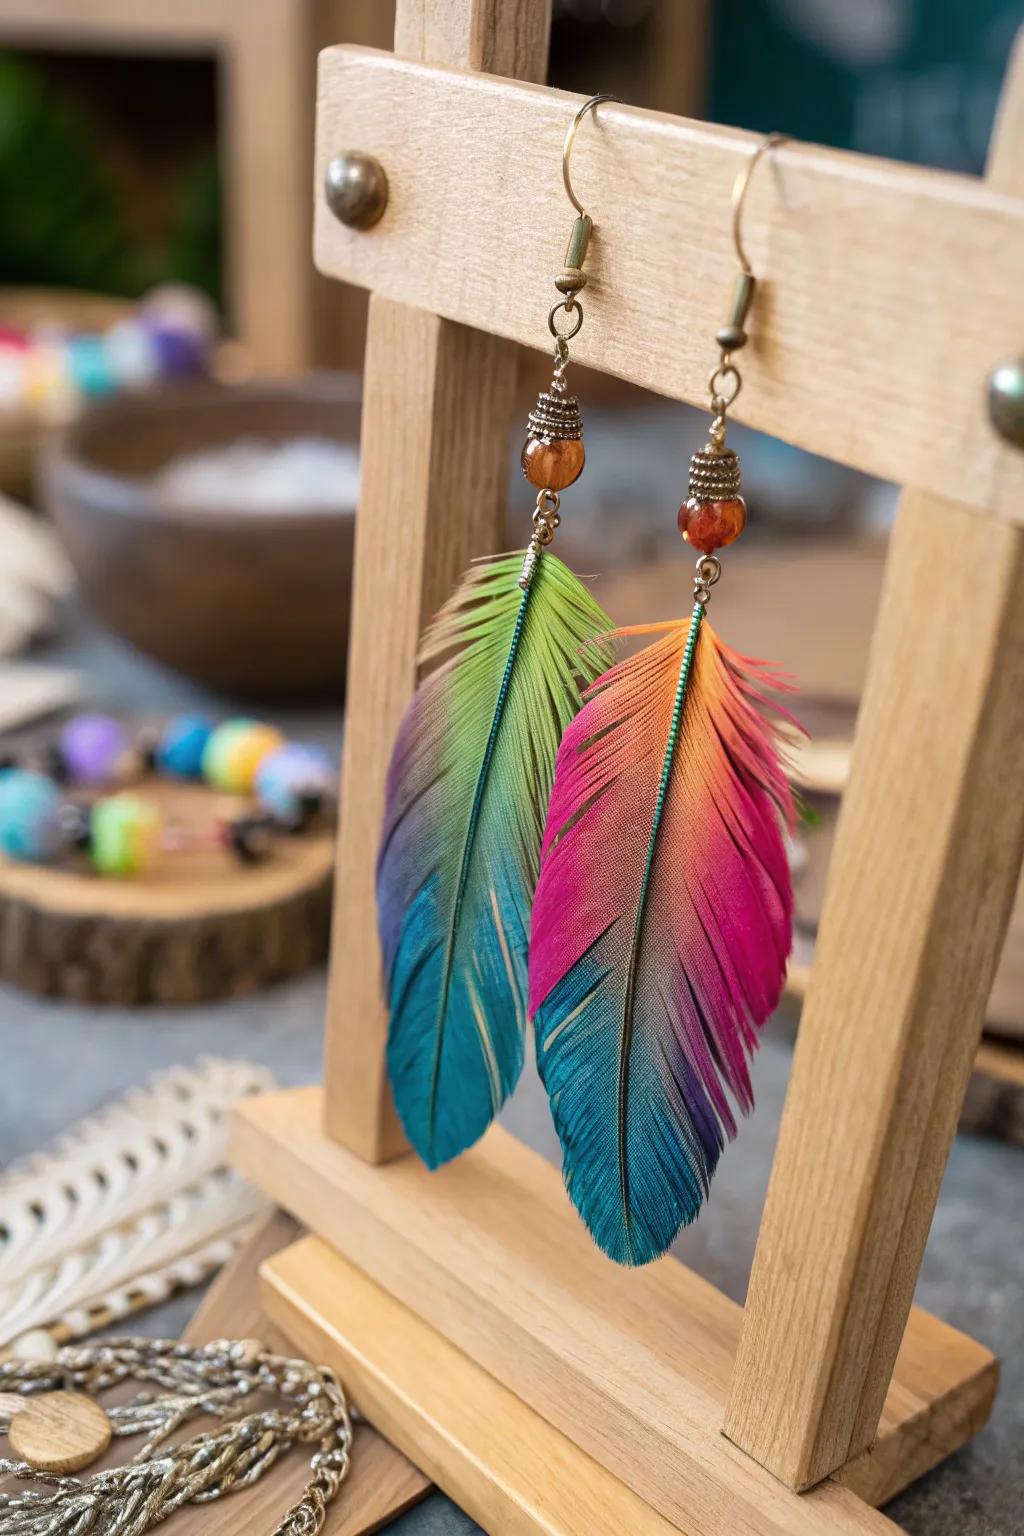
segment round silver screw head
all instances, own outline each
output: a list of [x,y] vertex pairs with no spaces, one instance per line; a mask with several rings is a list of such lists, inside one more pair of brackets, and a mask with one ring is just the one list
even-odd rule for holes
[[342,152],[329,162],[325,177],[325,194],[328,205],[337,219],[348,228],[366,230],[376,224],[384,213],[388,199],[388,184],[385,172],[379,161],[371,155],[355,150]]
[[1024,357],[999,363],[988,376],[988,410],[991,423],[996,431],[1005,441],[1018,448],[1024,449]]

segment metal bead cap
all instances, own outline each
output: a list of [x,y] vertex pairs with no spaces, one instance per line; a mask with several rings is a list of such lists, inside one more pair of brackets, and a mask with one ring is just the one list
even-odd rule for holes
[[1024,449],[1024,359],[1017,359],[999,364],[991,372],[988,382],[988,410],[991,423],[996,431],[1005,441],[1018,448]]
[[388,184],[386,174],[380,162],[373,156],[363,152],[353,150],[344,152],[329,161],[325,177],[325,194],[328,205],[336,218],[348,228],[366,230],[377,223],[385,211],[388,200]]

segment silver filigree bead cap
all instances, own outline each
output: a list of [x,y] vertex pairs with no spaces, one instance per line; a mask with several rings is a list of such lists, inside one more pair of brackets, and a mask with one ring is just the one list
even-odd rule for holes
[[741,495],[741,476],[738,456],[733,450],[725,448],[717,451],[709,445],[700,451],[692,455],[689,478],[689,496],[700,501],[720,501],[733,499]]
[[528,417],[527,428],[528,436],[546,442],[577,440],[583,438],[582,419],[578,397],[542,391]]

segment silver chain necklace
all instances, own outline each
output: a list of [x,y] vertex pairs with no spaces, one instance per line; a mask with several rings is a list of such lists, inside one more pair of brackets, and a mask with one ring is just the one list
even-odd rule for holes
[[[0,1536],[141,1536],[184,1504],[208,1502],[255,1483],[293,1443],[316,1444],[309,1483],[273,1531],[273,1536],[315,1536],[350,1467],[352,1428],[345,1395],[332,1370],[265,1352],[257,1341],[218,1340],[199,1347],[174,1341],[127,1337],[89,1345],[64,1346],[52,1360],[0,1361],[0,1391],[31,1398],[46,1392],[67,1391],[95,1395],[130,1379],[152,1383],[155,1388],[107,1411],[113,1436],[148,1435],[131,1461],[83,1479],[40,1470],[27,1461],[0,1457],[0,1474],[42,1486],[0,1494]],[[222,1420],[216,1427],[173,1445],[166,1443],[181,1425],[202,1414]],[[248,1412],[239,1411],[247,1398],[283,1399],[283,1406],[256,1405]],[[0,1430],[9,1430],[11,1414],[0,1414]]]

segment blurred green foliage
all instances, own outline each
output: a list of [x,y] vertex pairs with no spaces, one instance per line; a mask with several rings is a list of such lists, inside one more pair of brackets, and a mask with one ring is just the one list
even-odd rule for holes
[[66,287],[135,298],[160,281],[179,280],[195,284],[219,302],[221,295],[221,197],[215,150],[206,150],[187,166],[172,201],[172,224],[167,241],[155,249],[132,237],[87,121],[49,89],[43,73],[27,59],[0,53],[0,283]]

